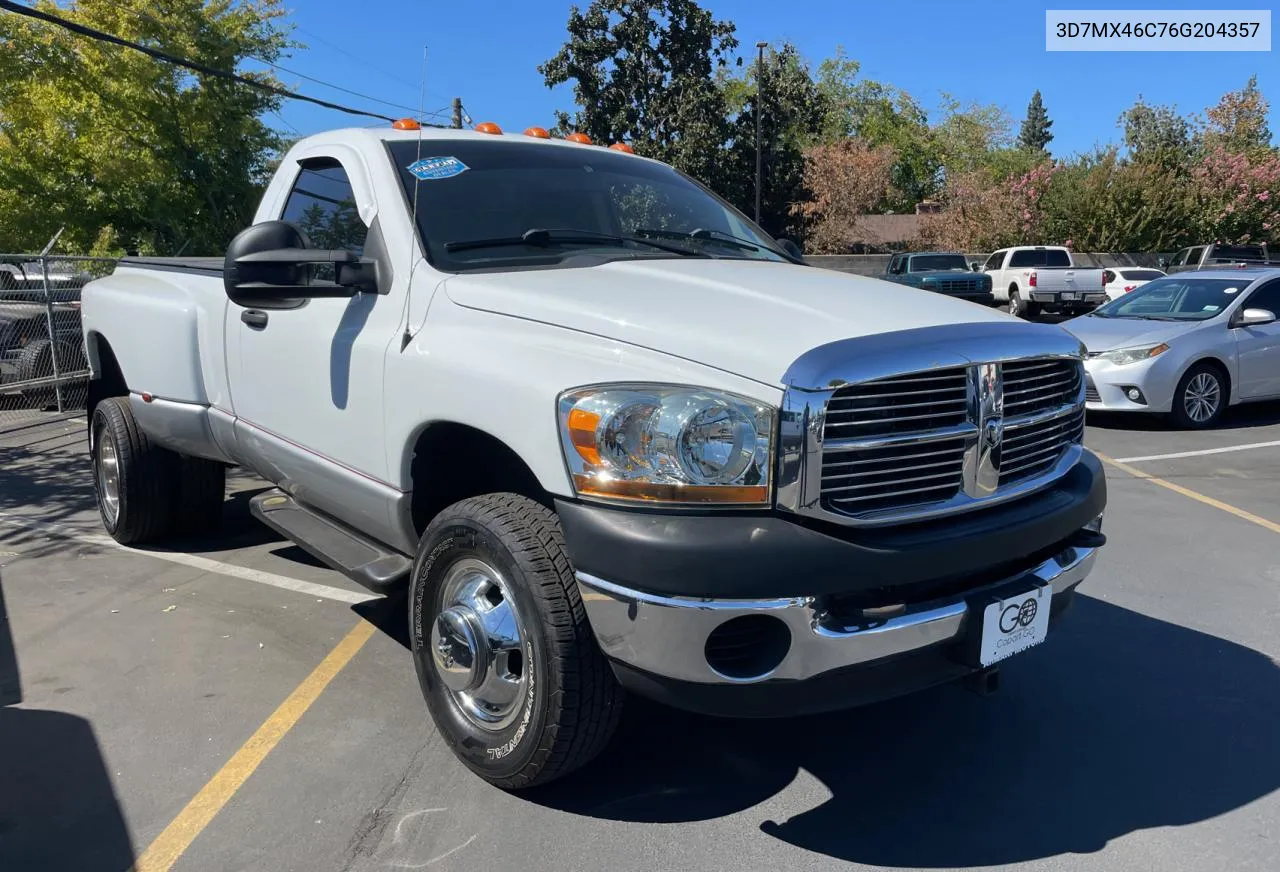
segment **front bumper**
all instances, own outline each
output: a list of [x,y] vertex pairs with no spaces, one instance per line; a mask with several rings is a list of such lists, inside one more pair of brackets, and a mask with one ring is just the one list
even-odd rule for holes
[[[1118,366],[1100,358],[1090,358],[1085,361],[1086,389],[1086,409],[1096,411],[1114,411],[1167,413],[1172,409],[1173,397],[1180,374],[1172,361],[1163,360],[1167,353],[1153,360]],[[1140,398],[1135,401],[1128,394],[1134,387],[1140,392]]]
[[[908,606],[905,613],[885,619],[851,624],[828,609],[826,602],[818,596],[770,600],[717,600],[664,597],[624,588],[580,571],[577,576],[583,602],[601,649],[612,659],[657,677],[701,684],[746,684],[810,680],[844,668],[866,665],[940,645],[958,642],[975,619],[976,605],[1000,589],[1017,585],[1027,588],[1050,586],[1055,598],[1074,589],[1089,574],[1096,558],[1097,547],[1072,545],[1027,572],[957,596]],[[733,619],[764,614],[781,622],[789,630],[790,644],[778,663],[762,675],[726,676],[707,662],[708,641],[715,631]]]

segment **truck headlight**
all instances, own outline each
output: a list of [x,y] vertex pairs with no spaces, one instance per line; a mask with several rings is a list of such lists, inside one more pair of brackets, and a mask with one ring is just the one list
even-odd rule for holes
[[558,401],[561,442],[575,489],[579,495],[624,501],[681,504],[765,505],[769,503],[776,410],[751,399],[722,392],[683,386],[622,384],[591,387],[564,393]]
[[1169,346],[1164,343],[1160,344],[1121,349],[1100,353],[1099,357],[1115,365],[1127,365],[1158,356],[1168,350]]

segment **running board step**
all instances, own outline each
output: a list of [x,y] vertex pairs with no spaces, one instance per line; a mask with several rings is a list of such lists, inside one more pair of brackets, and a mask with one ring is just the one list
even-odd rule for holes
[[395,589],[407,580],[412,566],[410,559],[328,517],[300,504],[278,488],[255,496],[250,503],[251,514],[319,560],[374,592],[385,593]]

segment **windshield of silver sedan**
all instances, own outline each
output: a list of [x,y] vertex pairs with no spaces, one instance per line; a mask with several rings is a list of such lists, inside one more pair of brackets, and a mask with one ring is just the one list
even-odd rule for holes
[[1092,317],[1173,321],[1201,321],[1210,319],[1222,313],[1238,296],[1250,282],[1234,279],[1206,278],[1178,276],[1158,279],[1136,289],[1094,311]]
[[547,268],[577,266],[619,258],[696,257],[792,261],[764,231],[722,199],[669,166],[603,148],[511,142],[495,137],[494,141],[440,140],[398,140],[388,146],[410,204],[415,203],[418,229],[432,265],[445,271]]

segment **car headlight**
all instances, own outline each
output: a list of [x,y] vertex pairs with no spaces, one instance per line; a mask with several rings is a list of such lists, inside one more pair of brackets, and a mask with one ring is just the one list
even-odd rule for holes
[[559,398],[558,411],[562,445],[575,490],[579,495],[613,500],[681,504],[765,505],[769,503],[776,410],[754,400],[722,392],[682,386],[624,384],[599,386],[566,392]]
[[1161,343],[1156,345],[1128,348],[1105,352],[1098,354],[1099,358],[1106,360],[1115,365],[1127,365],[1155,357],[1170,349],[1166,343]]

